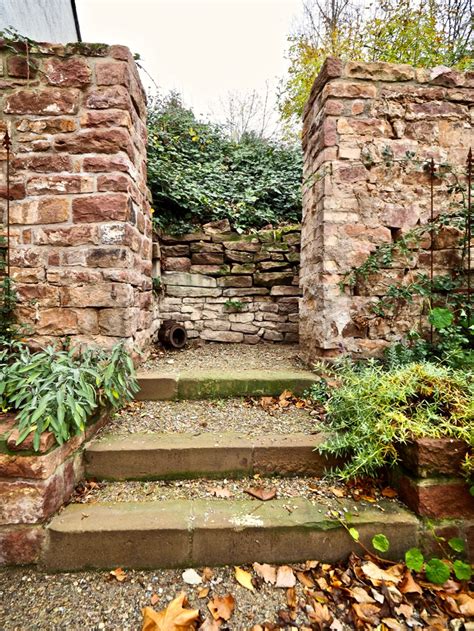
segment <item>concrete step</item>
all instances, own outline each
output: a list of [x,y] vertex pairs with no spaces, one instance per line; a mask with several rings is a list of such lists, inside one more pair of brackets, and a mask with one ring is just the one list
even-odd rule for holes
[[[71,504],[52,520],[48,527],[41,565],[48,571],[65,570],[80,570],[86,568],[160,568],[214,566],[250,563],[255,561],[274,563],[297,562],[312,559],[333,563],[344,559],[353,551],[361,550],[338,520],[326,516],[328,506],[300,498],[289,498],[264,503],[257,500],[177,500],[83,504]],[[405,550],[416,545],[418,540],[418,520],[410,513],[396,504],[387,502],[381,509],[369,508],[351,519],[351,526],[358,529],[361,540],[368,546],[373,535],[382,532],[390,539],[390,557],[400,559]],[[339,511],[344,503],[340,501],[338,505]]]
[[277,396],[285,390],[289,390],[299,396],[312,385],[317,379],[313,372],[296,370],[280,370],[210,371],[184,371],[176,374],[156,372],[138,373],[138,379],[140,390],[135,397],[139,400],[200,399],[249,396]]
[[125,436],[108,436],[95,440],[87,446],[85,453],[86,477],[102,480],[146,480],[157,479],[222,478],[242,477],[258,473],[264,475],[301,475],[322,476],[330,468],[337,464],[337,460],[320,455],[315,449],[324,439],[324,435],[292,434],[268,434],[249,437],[234,433],[204,433],[198,435],[188,434],[132,434]]

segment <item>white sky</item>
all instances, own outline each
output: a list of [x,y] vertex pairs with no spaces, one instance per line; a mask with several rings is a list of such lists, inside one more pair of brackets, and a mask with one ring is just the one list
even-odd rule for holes
[[[248,92],[254,89],[263,92],[266,80],[273,85],[285,74],[287,66],[285,55],[288,34],[301,10],[301,0],[76,0],[83,41],[124,44],[141,56],[143,65],[163,90],[176,89],[182,94],[186,103],[192,106],[197,114],[205,114],[218,108],[218,102],[230,91]],[[143,76],[144,83],[148,89],[151,83]]]

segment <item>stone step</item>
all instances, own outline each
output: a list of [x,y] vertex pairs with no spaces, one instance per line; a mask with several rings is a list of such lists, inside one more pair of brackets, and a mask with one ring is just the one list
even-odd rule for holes
[[[361,550],[338,520],[326,516],[328,506],[300,498],[289,498],[264,503],[257,500],[166,500],[162,501],[77,504],[71,504],[52,520],[48,527],[41,565],[48,571],[117,568],[160,568],[214,566],[250,563],[255,561],[274,563],[297,562],[312,559],[333,563],[344,559],[353,551]],[[397,559],[409,548],[418,545],[418,520],[410,513],[396,504],[387,502],[381,509],[368,508],[351,519],[351,525],[359,531],[361,541],[368,545],[375,534],[382,532],[390,539],[390,557]],[[338,510],[344,502],[338,501]]]
[[108,436],[95,440],[87,446],[85,453],[86,477],[102,480],[147,480],[156,479],[223,478],[242,477],[258,473],[264,475],[303,475],[322,476],[330,468],[337,464],[337,460],[320,455],[315,449],[324,439],[324,435],[292,434],[264,434],[250,437],[235,433],[204,433],[198,435],[188,434],[132,434],[125,436]]
[[135,397],[139,400],[200,399],[249,396],[277,396],[285,390],[289,390],[299,396],[316,381],[317,377],[311,371],[293,370],[267,370],[225,371],[209,370],[207,371],[185,371],[178,373],[153,372],[139,373],[138,378],[140,390]]

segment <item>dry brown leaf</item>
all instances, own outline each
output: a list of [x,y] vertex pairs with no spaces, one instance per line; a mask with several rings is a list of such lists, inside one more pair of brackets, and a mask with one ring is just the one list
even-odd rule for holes
[[322,626],[327,623],[331,622],[333,617],[329,611],[327,605],[318,603],[317,601],[313,601],[313,611],[308,611],[308,618],[313,622],[315,622]]
[[250,573],[235,565],[235,577],[239,584],[251,591],[254,591],[254,587],[252,583],[252,577]]
[[398,615],[402,615],[408,620],[413,616],[414,610],[413,606],[405,603],[401,603],[397,608],[396,606],[395,611]]
[[295,588],[294,587],[292,588],[288,588],[286,592],[286,596],[288,608],[295,609],[297,605],[297,597]]
[[202,574],[202,578],[204,582],[208,582],[209,581],[213,578],[214,574],[213,570],[211,568],[207,567],[206,566],[203,570]]
[[221,621],[217,621],[212,618],[207,617],[203,622],[198,629],[198,631],[219,631],[221,625]]
[[422,595],[423,591],[421,587],[413,578],[411,571],[407,570],[399,586],[400,591],[404,594],[407,593],[418,593]]
[[209,587],[205,587],[200,589],[199,589],[197,593],[197,597],[201,599],[202,598],[206,598],[208,595],[210,591],[210,589]]
[[230,619],[234,610],[235,606],[235,600],[233,596],[229,593],[222,597],[216,596],[207,604],[208,608],[214,620],[222,619],[226,621]]
[[292,392],[288,390],[285,390],[280,394],[279,399],[280,401],[287,400],[293,398],[293,394]]
[[290,406],[292,401],[284,399],[280,399],[279,402],[279,407],[282,408],[286,408]]
[[261,407],[265,408],[269,408],[274,406],[275,403],[273,397],[261,397],[260,399],[260,403]]
[[218,487],[214,487],[210,489],[210,491],[215,497],[220,498],[230,498],[234,495],[232,493],[229,489]]
[[272,487],[271,489],[266,489],[260,486],[258,487],[253,487],[245,490],[245,494],[246,493],[262,501],[267,501],[275,498],[277,491],[276,487]]
[[257,575],[261,577],[265,582],[274,585],[276,582],[276,568],[268,564],[260,564],[256,562],[253,564],[253,568]]
[[150,602],[152,606],[156,605],[160,598],[157,593],[153,593],[150,599]]
[[368,561],[368,562],[362,565],[361,569],[365,576],[371,581],[373,585],[378,586],[382,581],[391,582],[397,584],[401,581],[401,577],[391,573],[380,568],[374,563],[372,561]]
[[311,588],[315,586],[315,583],[311,577],[307,574],[303,572],[296,572],[296,575],[299,581],[305,586]]
[[385,487],[382,491],[381,493],[383,497],[390,498],[390,499],[394,498],[398,496],[398,492],[394,489],[390,487]]
[[143,618],[143,622],[142,631],[195,631],[199,614],[199,610],[186,609],[186,595],[183,591],[179,596],[172,600],[166,608],[159,612],[154,611],[151,607],[147,607],[142,610]]
[[463,616],[474,617],[474,598],[467,594],[463,593],[456,597],[456,600],[460,611]]
[[366,603],[375,603],[375,601],[361,586],[357,586],[352,589],[348,590],[352,598],[354,598],[359,604]]
[[382,621],[385,626],[389,629],[395,631],[406,631],[407,626],[397,621],[396,619],[392,618],[383,618]]
[[297,409],[301,409],[306,407],[306,405],[305,401],[302,400],[298,400],[295,405],[295,406]]
[[346,495],[345,490],[337,487],[332,487],[328,490],[330,491],[337,497],[341,498],[345,496]]
[[380,613],[380,608],[376,605],[368,603],[353,603],[352,607],[358,618],[364,622],[374,625],[377,625],[379,622],[378,614]]
[[294,587],[296,583],[296,578],[293,571],[291,567],[287,566],[282,566],[278,568],[277,573],[276,587],[283,588],[287,588]]
[[329,587],[327,580],[323,577],[320,577],[316,579],[316,581],[318,585],[321,590],[326,591]]
[[110,575],[115,578],[118,582],[122,582],[126,580],[127,576],[125,571],[121,568],[118,568],[110,572]]

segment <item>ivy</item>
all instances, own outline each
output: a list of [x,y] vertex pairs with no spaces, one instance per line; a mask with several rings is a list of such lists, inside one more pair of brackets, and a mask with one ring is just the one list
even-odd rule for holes
[[190,231],[209,221],[228,219],[234,229],[241,232],[251,229],[297,222],[301,219],[301,194],[302,160],[300,148],[260,138],[248,133],[237,143],[227,137],[218,125],[199,121],[191,110],[184,108],[178,95],[172,95],[164,99],[156,98],[149,107],[148,128],[148,181],[153,197],[155,227],[174,233]]

